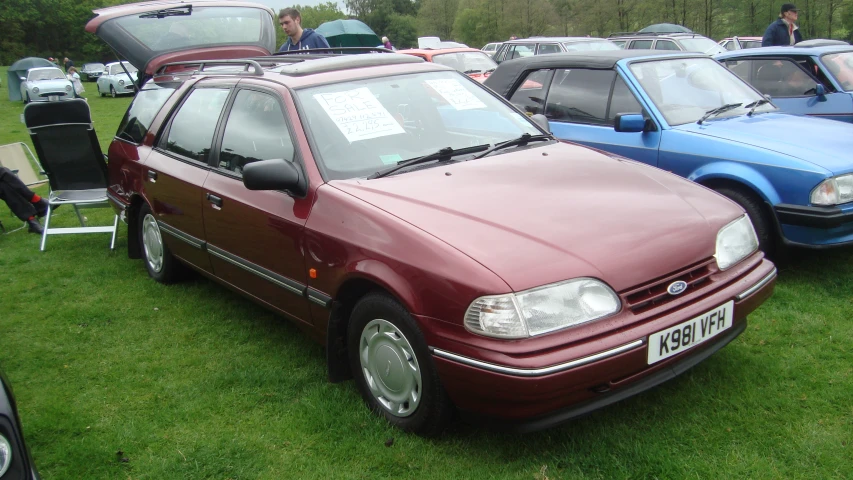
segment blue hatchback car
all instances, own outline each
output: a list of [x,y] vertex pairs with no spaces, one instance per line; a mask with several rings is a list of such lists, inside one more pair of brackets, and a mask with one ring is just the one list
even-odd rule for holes
[[771,253],[779,243],[817,248],[853,244],[853,124],[784,114],[765,97],[713,59],[705,55],[629,51],[570,53],[522,58],[502,63],[484,83],[530,115],[543,115],[555,136],[627,157],[687,177],[726,196],[740,204],[750,216],[764,250]]
[[718,61],[762,93],[770,96],[774,105],[786,113],[815,116],[853,123],[853,45],[833,46],[798,46],[792,47],[769,47],[735,51],[715,56]]

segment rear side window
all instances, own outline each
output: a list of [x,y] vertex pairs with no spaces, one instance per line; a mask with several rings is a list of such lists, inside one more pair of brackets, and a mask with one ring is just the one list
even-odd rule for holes
[[116,136],[124,140],[137,144],[141,144],[151,125],[154,118],[168,99],[175,91],[173,88],[165,88],[153,85],[141,91],[136,95],[133,101],[120,123]]
[[556,71],[548,94],[545,114],[550,120],[587,124],[602,125],[606,124],[606,111],[611,88],[615,74],[612,70],[565,69]]
[[636,40],[630,44],[629,49],[651,49],[653,40]]
[[217,123],[224,105],[229,93],[229,89],[213,88],[201,88],[192,91],[173,118],[164,148],[168,151],[206,164]]
[[261,160],[282,159],[292,162],[294,158],[294,147],[281,105],[274,96],[264,93],[251,90],[243,90],[238,92],[227,121],[219,157],[219,168],[241,174],[244,166],[249,163]]
[[665,40],[658,40],[655,45],[655,50],[671,50],[678,51],[681,49],[673,41]]
[[511,103],[529,115],[539,114],[544,113],[545,101],[553,71],[549,69],[533,71],[529,73],[522,83],[509,99]]

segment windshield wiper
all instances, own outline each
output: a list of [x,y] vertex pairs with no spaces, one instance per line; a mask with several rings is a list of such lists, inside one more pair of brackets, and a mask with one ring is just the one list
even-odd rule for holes
[[481,73],[483,71],[479,69],[470,69],[472,70],[467,70],[462,73],[467,74]]
[[176,7],[154,11],[146,13],[139,15],[139,18],[164,18],[168,16],[186,16],[192,14],[192,5],[185,5],[187,6]]
[[538,141],[553,140],[553,136],[544,134],[532,135],[528,133],[524,133],[518,138],[496,144],[484,152],[472,158],[477,159],[482,158],[496,151],[509,147],[526,145],[528,143],[532,141]]
[[419,157],[400,161],[394,166],[382,171],[379,171],[367,177],[367,179],[375,179],[384,177],[407,167],[436,160],[444,161],[448,160],[454,156],[469,154],[482,151],[488,149],[489,145],[485,144],[476,146],[457,149],[450,147],[443,148],[433,153]]
[[741,103],[730,103],[707,111],[702,118],[697,121],[697,124],[701,125],[705,120],[712,116],[718,115],[725,112],[744,105]]
[[748,104],[743,107],[746,108],[750,108],[749,113],[748,111],[747,116],[752,116],[757,107],[770,103],[770,101],[766,99],[760,99]]

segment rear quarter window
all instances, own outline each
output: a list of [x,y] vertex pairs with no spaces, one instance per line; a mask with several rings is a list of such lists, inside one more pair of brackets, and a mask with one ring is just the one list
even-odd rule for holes
[[153,85],[138,92],[130,106],[121,121],[117,131],[116,136],[122,139],[139,145],[143,140],[149,129],[153,120],[162,107],[175,91],[175,88],[166,88]]

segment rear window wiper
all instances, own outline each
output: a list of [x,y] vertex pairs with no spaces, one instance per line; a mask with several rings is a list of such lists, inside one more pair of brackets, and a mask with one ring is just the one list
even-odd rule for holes
[[731,103],[706,111],[703,117],[696,122],[696,123],[700,125],[706,120],[712,116],[718,115],[725,112],[744,105],[741,103]]
[[532,135],[528,133],[524,133],[518,138],[496,144],[492,147],[476,156],[472,159],[477,159],[482,158],[496,151],[506,148],[516,146],[522,146],[533,141],[540,141],[553,140],[553,136],[544,134]]
[[367,177],[367,179],[375,179],[384,177],[407,167],[435,160],[439,160],[443,161],[448,160],[454,156],[469,154],[486,150],[489,146],[485,144],[476,146],[457,149],[450,147],[443,148],[433,153],[419,157],[400,161],[394,166],[384,170],[375,173]]
[[192,5],[188,5],[184,6],[176,7],[154,11],[146,13],[139,15],[139,18],[164,18],[170,16],[186,16],[192,14]]

